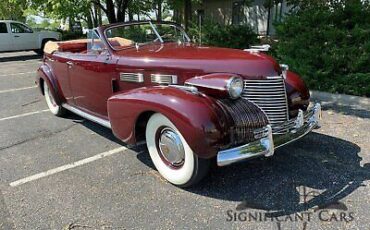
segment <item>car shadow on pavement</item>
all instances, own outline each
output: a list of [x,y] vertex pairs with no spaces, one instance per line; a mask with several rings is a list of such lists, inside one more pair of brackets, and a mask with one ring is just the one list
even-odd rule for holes
[[[277,150],[272,158],[260,158],[221,168],[214,167],[210,174],[201,182],[193,187],[185,189],[189,192],[203,196],[229,201],[239,202],[235,210],[254,209],[266,211],[272,216],[283,216],[312,209],[334,205],[340,206],[340,200],[344,198],[363,185],[364,181],[370,180],[370,163],[361,164],[362,159],[359,155],[361,148],[354,143],[334,137],[313,132],[301,139]],[[116,143],[126,145],[112,135],[111,130],[85,120],[75,115],[70,115],[69,118],[98,134]],[[137,152],[137,159],[152,169],[156,170],[144,145],[127,147]]]
[[[363,185],[363,181],[370,180],[370,163],[361,166],[362,158],[358,155],[361,151],[360,147],[353,143],[333,137],[317,133],[311,133],[300,140],[277,150],[273,157],[256,159],[226,167],[214,169],[207,178],[194,187],[186,189],[187,191],[204,196],[223,200],[240,202],[235,210],[254,209],[268,211],[270,216],[282,216],[305,211],[312,208],[323,207],[337,203]],[[153,167],[147,152],[137,155],[137,158],[152,168]]]
[[40,55],[33,54],[35,55],[26,55],[16,56],[0,57],[0,63],[6,62],[19,61],[37,60],[39,59],[40,61],[43,57]]
[[112,130],[97,124],[91,121],[90,121],[71,113],[67,113],[69,114],[64,118],[67,119],[73,120],[74,123],[83,125],[85,127],[97,134],[111,141],[126,147],[136,152],[141,152],[146,151],[146,145],[141,144],[139,145],[128,145],[127,143],[123,142],[117,138],[116,138],[112,132]]
[[[333,137],[317,133],[312,133],[296,142],[279,149],[271,159],[263,158],[219,169],[213,172],[200,186],[189,189],[190,192],[218,199],[241,202],[236,209],[246,209],[250,208],[268,211],[271,216],[282,216],[304,211],[313,208],[321,207],[335,203],[347,196],[363,185],[363,181],[370,180],[370,163],[361,166],[360,147],[353,143]],[[312,191],[311,197],[308,191]]]

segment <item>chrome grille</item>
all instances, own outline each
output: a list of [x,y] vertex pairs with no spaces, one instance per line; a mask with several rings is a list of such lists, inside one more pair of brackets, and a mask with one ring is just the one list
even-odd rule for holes
[[242,97],[251,101],[260,107],[266,114],[272,126],[277,125],[288,120],[288,108],[285,84],[284,80],[282,76],[278,76],[274,77],[267,77],[267,79],[259,80],[244,80],[244,89]]
[[222,100],[218,100],[218,104],[225,114],[228,114],[231,119],[228,124],[229,128],[231,144],[234,146],[241,144],[247,143],[253,141],[261,135],[264,135],[260,133],[255,133],[256,129],[260,129],[264,127],[268,124],[268,119],[261,109],[253,103],[249,101],[245,100],[236,100],[224,99]]

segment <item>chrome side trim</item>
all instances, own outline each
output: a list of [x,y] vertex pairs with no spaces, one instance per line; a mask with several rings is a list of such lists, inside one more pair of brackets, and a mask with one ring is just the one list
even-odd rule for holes
[[223,91],[227,90],[226,88],[220,87],[211,86],[197,83],[193,83],[185,82],[185,85],[193,86],[198,87],[213,89]]
[[143,83],[144,81],[144,77],[142,73],[120,73],[120,81],[130,82]]
[[272,129],[270,125],[267,126],[268,132],[267,137],[263,134],[263,130],[258,130],[254,133],[258,136],[260,134],[262,138],[256,141],[249,143],[245,145],[230,149],[220,151],[217,155],[217,162],[218,166],[223,166],[227,165],[244,160],[249,159],[260,156],[265,156],[267,157],[273,155],[275,149],[283,146],[301,138],[306,135],[314,129],[320,127],[321,113],[321,106],[318,102],[314,107],[303,116],[299,116],[296,120],[292,120],[293,123],[302,124],[303,120],[303,125],[298,128],[296,128],[287,133],[283,134],[272,135]]
[[183,90],[190,92],[194,94],[198,94],[199,92],[197,88],[192,86],[188,86],[174,85],[169,85],[169,87],[171,87]]
[[87,113],[77,108],[71,106],[67,104],[64,104],[61,106],[68,110],[88,120],[92,121],[101,125],[107,128],[111,129],[111,125],[109,121],[95,116]]

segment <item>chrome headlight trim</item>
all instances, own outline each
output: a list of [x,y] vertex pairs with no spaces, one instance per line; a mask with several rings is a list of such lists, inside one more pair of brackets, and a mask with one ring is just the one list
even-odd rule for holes
[[286,64],[280,64],[280,67],[282,71],[282,74],[284,78],[285,80],[287,76],[287,71],[289,70],[289,66]]
[[239,98],[242,95],[244,87],[244,82],[242,78],[237,76],[234,76],[230,78],[227,83],[226,88],[229,94],[230,98],[235,99]]

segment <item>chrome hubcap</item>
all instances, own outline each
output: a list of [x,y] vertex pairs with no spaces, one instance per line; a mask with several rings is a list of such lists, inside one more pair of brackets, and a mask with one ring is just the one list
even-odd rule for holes
[[179,135],[173,130],[169,128],[165,128],[161,131],[159,139],[159,149],[162,156],[171,166],[178,167],[182,166],[184,162],[185,158],[185,151],[181,140]]

